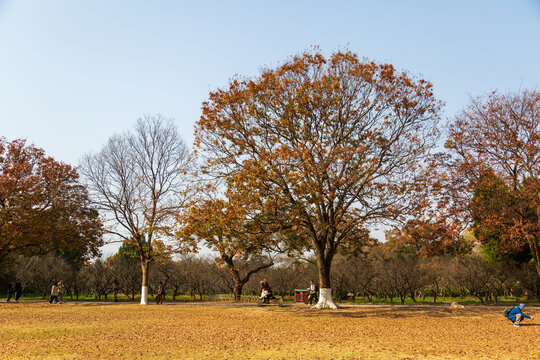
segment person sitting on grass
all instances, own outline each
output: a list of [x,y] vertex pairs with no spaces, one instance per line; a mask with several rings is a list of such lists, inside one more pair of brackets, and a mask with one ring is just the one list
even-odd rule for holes
[[526,315],[521,311],[525,308],[525,304],[522,303],[515,307],[509,312],[508,319],[512,322],[514,326],[518,327],[523,319],[524,318],[534,319],[534,316]]

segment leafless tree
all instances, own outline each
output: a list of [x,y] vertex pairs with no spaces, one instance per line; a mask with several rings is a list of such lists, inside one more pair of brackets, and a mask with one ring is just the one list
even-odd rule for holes
[[149,265],[155,254],[155,241],[158,237],[164,240],[171,238],[174,234],[172,217],[183,205],[186,195],[186,183],[191,164],[190,153],[172,120],[165,119],[158,115],[142,117],[138,120],[133,131],[111,137],[99,153],[87,155],[82,161],[81,170],[87,182],[93,200],[106,218],[108,233],[120,240],[134,245],[138,248],[142,272],[141,304],[147,303]]
[[125,295],[131,300],[135,300],[135,296],[141,283],[141,275],[137,268],[138,266],[137,259],[132,259],[120,256],[116,256],[108,259],[109,264],[114,274],[114,278],[118,281],[119,287],[124,295]]
[[58,257],[51,253],[43,256],[35,256],[28,258],[22,257],[18,257],[12,265],[12,271],[21,281],[26,292],[33,291],[41,294],[44,298],[50,294],[52,284],[64,279],[68,276],[68,266],[62,258]]
[[182,281],[177,281],[177,277],[180,280],[178,275],[181,275],[179,269],[178,263],[170,259],[164,259],[163,261],[159,261],[155,263],[154,268],[150,277],[151,288],[155,291],[159,288],[160,284],[158,283],[162,282],[163,287],[164,291],[164,299],[167,292],[175,288],[176,284],[181,285]]
[[87,290],[91,291],[94,295],[95,299],[100,300],[102,295],[106,300],[108,295],[113,289],[114,273],[112,268],[110,264],[99,257],[96,261],[87,268],[88,279],[87,286]]
[[480,257],[468,257],[466,258],[459,258],[454,261],[453,273],[455,282],[463,289],[467,291],[471,295],[478,298],[483,305],[489,293],[489,289],[493,276],[488,262]]
[[[358,294],[361,294],[368,297],[371,302],[372,296],[372,286],[377,274],[373,261],[363,254],[356,255],[344,256],[341,255],[336,258],[335,270],[334,271],[333,280],[335,292],[340,294],[342,298],[349,293],[353,293],[353,302]],[[341,284],[345,286],[340,291],[336,284]]]

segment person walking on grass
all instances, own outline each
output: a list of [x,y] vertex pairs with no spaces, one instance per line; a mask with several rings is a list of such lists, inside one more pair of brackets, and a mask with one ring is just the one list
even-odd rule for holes
[[161,280],[159,283],[156,299],[156,304],[163,304],[162,297],[163,299],[163,291],[164,293],[163,284]]
[[18,301],[22,294],[22,285],[20,279],[17,279],[15,285],[15,302],[19,302]]
[[64,280],[60,280],[57,285],[58,286],[59,294],[59,302],[60,304],[63,303],[63,296],[65,291],[65,287],[63,281]]
[[313,301],[317,301],[316,300],[318,289],[317,284],[316,286],[313,280],[310,280],[310,285],[307,290],[309,291],[309,296],[306,302],[304,303],[307,304],[312,305]]
[[51,304],[52,304],[54,300],[54,303],[58,303],[59,288],[55,282],[53,282],[51,290],[51,296],[49,302]]
[[6,302],[10,302],[11,297],[13,292],[13,285],[11,281],[9,281],[7,285],[7,298]]
[[525,314],[521,311],[525,308],[525,304],[522,303],[512,309],[509,313],[508,318],[513,324],[514,326],[519,327],[524,318],[533,319],[534,319],[534,316]]

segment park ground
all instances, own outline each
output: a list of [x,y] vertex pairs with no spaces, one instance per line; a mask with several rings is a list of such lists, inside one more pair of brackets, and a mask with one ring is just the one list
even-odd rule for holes
[[68,303],[56,305],[43,302],[21,302],[17,304],[0,303],[0,359],[284,359],[540,359],[540,326],[538,309],[529,310],[538,317],[520,328],[514,327],[503,317],[501,308],[469,308],[453,310],[447,307],[345,306],[338,310],[314,310],[305,305],[264,306],[225,304],[172,304],[143,306],[135,304]]

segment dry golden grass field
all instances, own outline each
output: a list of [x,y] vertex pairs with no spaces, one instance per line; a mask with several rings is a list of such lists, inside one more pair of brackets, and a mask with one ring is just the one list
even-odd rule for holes
[[503,317],[500,309],[479,309],[451,310],[447,308],[347,307],[337,310],[315,310],[302,306],[239,306],[223,304],[142,306],[133,304],[110,304],[69,303],[58,305],[39,303],[4,304],[0,305],[0,359],[296,359],[540,359],[540,324],[535,320],[519,328],[511,326]]

